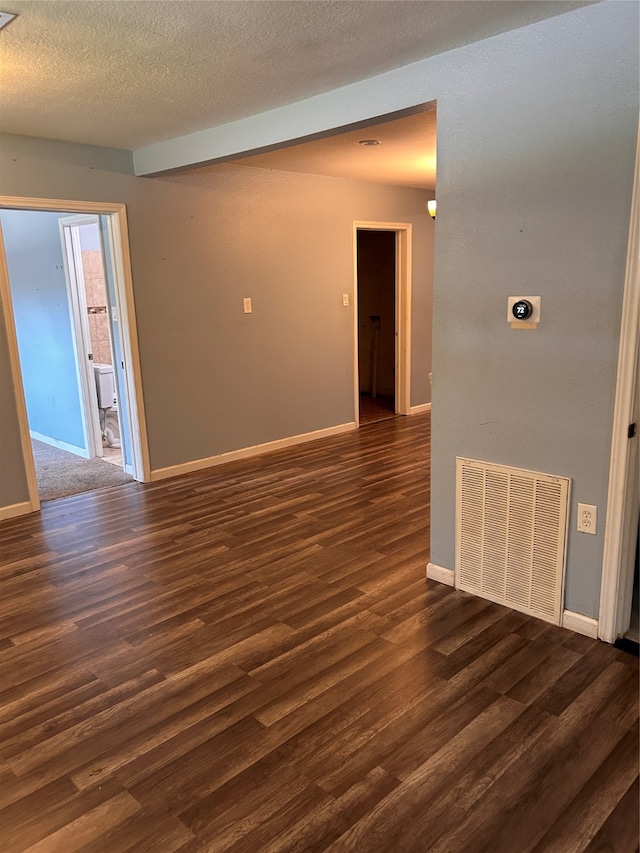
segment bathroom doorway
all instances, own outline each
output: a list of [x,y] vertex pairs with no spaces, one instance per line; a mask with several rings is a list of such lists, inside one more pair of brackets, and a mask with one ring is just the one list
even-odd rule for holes
[[133,469],[122,449],[131,444],[130,425],[122,416],[118,404],[118,387],[122,385],[122,365],[118,363],[115,354],[122,349],[117,312],[113,291],[108,285],[108,274],[99,217],[93,214],[59,218],[58,222],[65,265],[70,312],[73,318],[74,337],[80,369],[79,374],[90,458],[101,458],[132,474]]
[[79,213],[75,202],[69,210],[60,209],[56,203],[42,205],[51,209],[27,205],[19,209],[2,204],[0,219],[5,234],[2,243],[2,300],[5,310],[18,408],[21,415],[21,438],[29,486],[31,510],[39,509],[39,502],[108,486],[149,478],[145,436],[141,430],[135,326],[131,328],[125,271],[128,265],[122,253],[122,226],[117,213],[92,210]]

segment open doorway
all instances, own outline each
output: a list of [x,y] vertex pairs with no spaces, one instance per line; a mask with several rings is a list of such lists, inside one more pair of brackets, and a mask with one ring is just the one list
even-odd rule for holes
[[395,332],[396,328],[395,297],[396,240],[395,233],[390,231],[357,230],[358,271],[357,276],[359,421],[361,425],[391,418],[396,415],[395,384],[396,369],[395,356]]
[[126,462],[123,445],[130,444],[130,424],[121,416],[117,390],[122,383],[120,373],[122,368],[115,355],[122,347],[113,290],[109,287],[105,252],[98,216],[81,215],[59,218],[71,313],[74,320],[74,334],[79,364],[84,366],[80,378],[85,420],[90,427],[87,436],[92,458],[100,457],[132,474],[132,466]]
[[355,223],[354,242],[355,272],[355,302],[354,309],[355,325],[356,423],[364,425],[392,418],[399,414],[410,414],[410,377],[411,225],[392,223]]
[[141,450],[144,443],[138,415],[138,399],[133,381],[128,381],[125,352],[131,349],[130,315],[119,296],[123,282],[118,280],[124,265],[113,214],[87,213],[59,210],[4,208],[0,212],[3,280],[2,299],[13,351],[12,364],[19,411],[22,407],[21,432],[32,510],[41,502],[95,489],[146,479]]
[[619,643],[638,653],[640,610],[640,593],[638,589],[638,552],[640,536],[640,318],[638,311],[640,300],[640,230],[637,226],[640,216],[640,131],[637,143],[620,332],[607,503],[607,512],[605,523],[598,636],[606,642]]

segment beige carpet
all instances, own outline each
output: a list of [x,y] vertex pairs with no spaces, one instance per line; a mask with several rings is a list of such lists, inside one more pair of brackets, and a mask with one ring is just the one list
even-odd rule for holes
[[133,478],[122,469],[99,458],[89,460],[36,440],[32,442],[40,501],[47,501],[85,492],[133,482]]

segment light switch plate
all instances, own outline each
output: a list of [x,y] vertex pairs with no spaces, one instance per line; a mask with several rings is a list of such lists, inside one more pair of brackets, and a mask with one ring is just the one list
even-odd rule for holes
[[347,293],[343,294],[343,305],[344,307],[348,307],[349,305],[349,295],[350,294]]
[[252,312],[252,299],[247,297],[243,299],[243,310],[245,314],[253,313]]

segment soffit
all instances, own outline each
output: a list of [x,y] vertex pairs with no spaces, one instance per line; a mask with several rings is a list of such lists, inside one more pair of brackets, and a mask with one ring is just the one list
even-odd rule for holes
[[[434,107],[410,116],[325,138],[235,160],[239,164],[263,168],[306,173],[426,189],[434,189],[436,176],[436,111]],[[377,139],[380,145],[361,145],[360,140]]]

